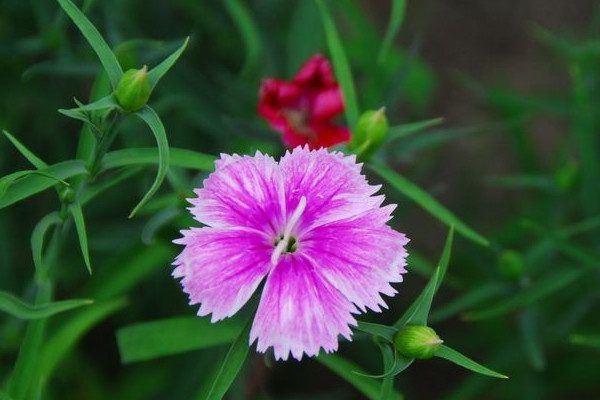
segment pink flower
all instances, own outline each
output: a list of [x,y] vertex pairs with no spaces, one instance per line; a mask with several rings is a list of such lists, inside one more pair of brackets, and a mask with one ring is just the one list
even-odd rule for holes
[[351,325],[357,324],[352,314],[365,313],[367,308],[377,312],[387,307],[381,295],[394,296],[397,292],[389,283],[401,282],[407,254],[404,247],[409,239],[387,226],[396,205],[382,206],[384,195],[373,196],[381,187],[368,184],[353,156],[346,156],[338,152],[330,153],[325,150],[311,151],[306,147],[287,152],[278,163],[272,157],[258,153],[254,156],[223,155],[216,163],[216,169],[204,182],[204,187],[194,191],[197,197],[189,200],[192,205],[190,209],[195,219],[206,226],[182,231],[183,237],[174,242],[186,246],[175,261],[174,277],[179,278],[191,304],[200,304],[198,316],[212,315],[213,322],[232,316],[247,302],[264,279],[265,283],[250,334],[250,344],[257,340],[257,350],[262,353],[272,346],[276,358],[286,360],[290,354],[299,361],[303,355],[316,356],[322,347],[327,353],[337,350],[339,334],[351,341]]
[[282,132],[284,143],[290,148],[307,145],[312,149],[331,146],[349,141],[351,136],[347,127],[333,124],[331,120],[344,111],[344,106],[342,93],[334,77],[329,61],[321,55],[317,54],[306,63],[291,82],[274,79],[266,79],[261,83],[260,98],[258,108],[259,113],[267,120],[272,128]]

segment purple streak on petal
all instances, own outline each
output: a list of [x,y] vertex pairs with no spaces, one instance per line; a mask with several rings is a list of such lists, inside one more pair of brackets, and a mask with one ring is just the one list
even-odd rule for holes
[[356,164],[356,156],[345,156],[341,153],[329,153],[324,149],[316,151],[311,151],[306,147],[302,148],[298,147],[281,159],[280,163],[285,179],[286,206],[288,211],[295,209],[301,196],[305,196],[308,200],[302,220],[298,225],[298,232],[311,229],[319,225],[338,220],[357,217],[366,212],[378,208],[383,200],[383,196],[371,196],[381,187],[369,185],[364,176],[360,174],[361,164]]
[[197,314],[201,316],[212,314],[211,322],[214,322],[233,315],[247,302],[271,267],[270,260],[273,245],[270,238],[252,229],[225,229],[205,227],[182,231],[183,237],[174,242],[186,246],[174,262],[175,267],[173,277],[182,278],[181,282],[185,292],[189,295],[190,304],[202,303]]
[[389,283],[401,282],[405,269],[407,253],[404,246],[409,242],[405,235],[395,231],[380,221],[384,218],[373,211],[357,219],[334,222],[318,227],[305,234],[299,241],[297,252],[313,260],[322,275],[348,299],[354,303],[361,311],[366,312],[365,307],[377,312],[381,312],[381,307],[388,308],[380,294],[394,296],[397,292]]
[[243,227],[252,228],[275,235],[283,224],[283,217],[285,213],[283,197],[283,178],[279,167],[273,158],[257,152],[254,157],[236,155],[232,156],[222,155],[221,159],[216,162],[216,170],[204,182],[204,187],[195,190],[197,197],[189,200],[192,205],[190,209],[195,218],[201,223],[214,227]]
[[348,325],[355,325],[356,321],[350,313],[356,312],[355,307],[334,287],[322,276],[317,265],[312,264],[308,259],[295,253],[282,256],[277,264],[268,276],[250,334],[250,344],[258,339],[257,350],[264,353],[271,345],[274,349],[275,358],[286,360],[291,352],[293,358],[300,360],[304,353],[309,356],[317,356],[321,347],[327,352],[337,351],[339,334],[351,340],[351,331]]

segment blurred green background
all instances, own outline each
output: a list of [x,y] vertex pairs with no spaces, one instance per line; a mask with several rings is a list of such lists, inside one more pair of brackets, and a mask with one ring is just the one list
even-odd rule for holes
[[[390,140],[375,157],[409,177],[493,243],[487,249],[457,237],[448,276],[434,303],[431,322],[440,336],[459,351],[512,378],[504,381],[481,377],[441,360],[420,361],[397,377],[396,387],[408,399],[592,399],[600,396],[600,303],[600,172],[599,168],[600,86],[600,8],[594,1],[526,0],[409,1],[403,26],[383,64],[376,59],[389,18],[390,2],[340,0],[327,3],[340,32],[355,79],[361,111],[386,106],[391,126],[439,117],[445,122],[420,132]],[[121,363],[115,332],[128,325],[161,318],[195,315],[168,267],[179,248],[169,242],[194,223],[186,214],[184,200],[207,174],[173,168],[157,197],[133,220],[126,217],[151,184],[155,168],[131,170],[132,178],[113,187],[84,207],[94,274],[87,275],[73,228],[52,271],[56,299],[89,298],[106,301],[110,310],[94,319],[78,309],[49,318],[48,337],[57,337],[56,364],[42,399],[195,399],[226,346],[128,364]],[[155,65],[191,35],[191,41],[183,56],[157,87],[150,102],[163,120],[171,146],[212,154],[262,150],[278,156],[284,153],[278,137],[255,112],[262,77],[291,78],[306,59],[316,52],[328,53],[318,9],[313,1],[161,1],[109,0],[78,2],[115,51],[124,69]],[[74,158],[82,123],[58,114],[57,109],[74,107],[73,96],[86,103],[101,67],[97,57],[55,1],[0,0],[0,124],[49,164]],[[233,399],[363,399],[359,391],[315,361],[274,363],[253,351],[228,396]],[[439,256],[448,228],[384,183],[387,201],[400,203],[392,224],[411,238],[409,273],[386,313],[361,318],[391,324],[421,291]],[[39,218],[60,207],[56,194],[50,190],[0,210],[0,288],[30,302],[34,293],[30,235]],[[0,318],[0,388],[15,362],[27,322],[2,314]],[[341,344],[341,353],[375,375],[381,372],[381,357],[370,339]],[[124,122],[114,148],[155,146],[147,127],[132,117]],[[0,137],[0,176],[31,167],[6,138]]]

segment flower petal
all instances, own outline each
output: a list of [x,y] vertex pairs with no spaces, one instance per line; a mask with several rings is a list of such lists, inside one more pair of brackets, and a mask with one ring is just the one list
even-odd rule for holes
[[284,175],[285,185],[286,208],[288,212],[296,208],[301,197],[306,196],[306,206],[301,220],[297,226],[297,232],[308,230],[316,226],[333,221],[357,217],[366,212],[378,208],[383,200],[382,196],[372,196],[380,187],[369,185],[364,176],[360,174],[361,164],[356,164],[356,156],[345,156],[340,152],[329,153],[324,149],[317,151],[311,151],[305,147],[294,149],[291,153],[287,153],[280,161],[280,166]]
[[257,351],[264,352],[272,345],[276,359],[287,360],[290,352],[295,359],[300,360],[304,353],[309,356],[316,356],[322,347],[326,352],[334,352],[338,346],[338,338],[340,334],[350,340],[352,332],[348,326],[357,324],[351,313],[356,311],[355,307],[320,274],[318,267],[305,258],[294,253],[283,256],[268,276],[250,334],[250,344],[257,340]]
[[346,127],[335,125],[328,123],[312,123],[301,132],[290,126],[283,130],[283,140],[285,145],[289,148],[294,148],[308,145],[309,149],[318,149],[330,147],[339,144],[344,143],[349,141],[351,137],[350,132]]
[[174,242],[186,246],[174,262],[175,267],[173,277],[182,278],[181,283],[190,300],[190,304],[202,303],[197,315],[204,316],[212,313],[211,321],[214,322],[233,315],[247,302],[271,267],[270,260],[273,245],[266,236],[253,230],[237,229],[221,229],[205,227],[182,231],[183,237]]
[[293,82],[307,88],[315,88],[319,89],[330,86],[337,85],[330,62],[321,54],[316,54],[309,59],[302,67],[293,80]]
[[407,253],[404,247],[409,241],[404,234],[395,231],[385,224],[386,217],[389,216],[389,209],[382,208],[377,212],[369,212],[358,218],[333,222],[315,228],[303,235],[298,244],[297,252],[307,257],[317,264],[321,274],[349,300],[353,302],[362,312],[366,312],[365,307],[377,312],[381,311],[381,307],[388,308],[379,293],[392,296],[398,292],[389,284],[402,281],[402,275],[405,271]]
[[282,130],[290,125],[284,112],[287,109],[292,109],[296,108],[300,98],[301,93],[301,89],[295,84],[275,79],[266,79],[261,82],[258,109],[259,114],[265,118],[274,129]]
[[256,229],[262,232],[276,234],[282,224],[285,208],[283,188],[283,178],[279,167],[273,158],[257,152],[254,157],[246,156],[232,156],[222,155],[221,159],[216,162],[216,169],[204,182],[204,187],[196,190],[197,198],[188,199],[193,206],[190,209],[195,218],[201,223],[214,227],[243,227]]
[[335,86],[322,90],[315,94],[314,98],[312,99],[311,116],[311,120],[316,121],[328,121],[334,117],[344,112],[344,103],[341,90],[336,84]]

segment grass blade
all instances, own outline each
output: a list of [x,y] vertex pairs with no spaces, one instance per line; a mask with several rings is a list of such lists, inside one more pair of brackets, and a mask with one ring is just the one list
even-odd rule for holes
[[8,138],[15,147],[28,161],[38,169],[48,168],[48,164],[42,160],[32,152],[17,139],[11,134],[7,131],[3,130],[4,135]]
[[401,27],[404,19],[406,7],[406,0],[393,0],[392,5],[392,9],[390,15],[390,19],[386,33],[382,43],[378,58],[379,63],[382,63],[386,60],[389,50],[391,47],[394,39]]
[[452,227],[448,234],[437,269],[420,295],[411,305],[397,322],[392,327],[399,329],[408,324],[419,325],[427,325],[430,310],[433,299],[445,276],[448,268],[454,236],[454,230]]
[[387,138],[387,141],[398,139],[427,129],[438,125],[444,122],[444,118],[435,118],[433,119],[425,120],[416,122],[399,125],[400,126],[390,127]]
[[0,291],[0,310],[9,314],[17,318],[26,320],[35,319],[46,318],[56,314],[86,305],[92,304],[94,300],[82,299],[76,299],[53,302],[36,305],[32,305],[24,302],[20,299],[12,294],[4,291]]
[[569,341],[574,344],[591,347],[593,348],[600,349],[600,335],[584,335],[577,334],[570,336]]
[[[159,156],[156,148],[132,148],[126,149],[118,150],[107,153],[103,159],[101,170],[104,171],[114,168],[137,165],[156,165],[159,161]],[[214,163],[216,159],[214,156],[201,153],[190,150],[177,148],[170,148],[170,166],[179,167],[209,172],[214,171]]]
[[116,57],[110,48],[96,28],[79,9],[69,0],[57,0],[60,5],[79,29],[98,56],[110,80],[114,90],[123,74],[123,71]]
[[233,21],[244,44],[246,55],[244,65],[241,74],[245,75],[252,71],[257,69],[258,64],[260,60],[261,48],[261,43],[259,31],[253,18],[245,3],[239,0],[225,0],[223,3],[229,15]]
[[329,49],[332,59],[335,74],[340,83],[342,90],[345,106],[345,111],[349,127],[352,129],[355,127],[359,117],[359,110],[356,93],[348,60],[333,20],[326,6],[322,0],[316,0],[321,12],[321,17],[323,24]]
[[173,53],[154,68],[149,71],[147,75],[148,82],[149,82],[152,90],[160,80],[171,68],[179,58],[187,46],[191,37],[187,36],[182,45]]
[[398,331],[396,328],[384,325],[359,321],[357,326],[355,329],[375,336],[379,336],[388,340],[392,342],[395,336]]
[[123,308],[128,303],[123,299],[117,299],[115,300],[98,302],[78,312],[67,320],[63,322],[45,344],[42,353],[37,355],[40,367],[39,371],[40,375],[44,380],[48,379],[56,367],[62,359],[90,329],[105,319]]
[[540,371],[544,370],[546,366],[546,362],[543,345],[544,345],[544,340],[540,331],[539,320],[534,310],[529,308],[522,311],[519,316],[518,323],[519,330],[521,334],[521,338],[526,355],[531,365],[535,370]]
[[[381,391],[382,391],[381,385],[378,381],[366,376],[366,372],[360,367],[336,354],[327,354],[323,353],[316,359],[321,363],[352,385],[368,398],[372,400],[379,400]],[[393,399],[400,399],[401,397],[398,393],[394,393]]]
[[582,270],[563,270],[547,276],[528,287],[527,290],[520,292],[512,297],[504,300],[497,304],[488,308],[479,311],[475,311],[465,314],[464,318],[468,320],[479,320],[498,316],[506,313],[516,308],[521,307],[535,303],[542,299],[571,284],[584,275]]
[[213,324],[208,318],[194,317],[171,318],[142,323],[124,327],[117,331],[117,340],[122,363],[129,363],[157,358],[210,347],[233,342],[240,334],[243,328],[243,322],[239,318],[231,319]]
[[465,310],[506,293],[508,289],[506,285],[495,282],[493,283],[483,284],[463,293],[460,297],[450,301],[430,314],[430,322],[433,323],[445,320]]
[[57,212],[53,212],[42,218],[36,225],[31,236],[31,246],[33,259],[36,271],[36,276],[43,276],[45,270],[43,267],[43,257],[44,239],[47,232],[53,225],[60,224],[62,221]]
[[88,244],[86,228],[84,217],[81,204],[77,201],[69,205],[69,210],[73,218],[75,225],[80,245],[81,250],[87,270],[91,276],[92,273],[91,263],[90,260]]
[[248,339],[253,320],[249,319],[244,328],[232,345],[224,359],[210,388],[205,398],[207,400],[219,400],[223,399],[229,388],[234,381],[237,375],[241,369],[247,356],[250,347],[248,343]]
[[497,378],[508,379],[508,376],[498,373],[492,370],[481,365],[456,351],[445,345],[441,345],[434,356],[445,359],[465,368],[477,373],[488,376]]
[[143,205],[151,198],[161,185],[166,175],[169,165],[169,148],[166,133],[163,125],[159,117],[153,109],[146,105],[142,110],[135,113],[138,117],[148,124],[157,142],[158,154],[158,171],[155,179],[151,187],[139,203],[135,207],[128,217],[132,218]]
[[369,167],[382,177],[396,189],[415,202],[439,220],[449,226],[454,226],[457,232],[461,233],[464,237],[484,246],[489,246],[489,241],[469,227],[436,200],[427,193],[404,177],[388,168],[382,165],[373,164],[369,164]]
[[304,62],[314,54],[322,49],[325,41],[322,23],[320,22],[319,10],[313,1],[300,1],[296,3],[289,27],[288,33],[286,53],[287,63],[287,75],[292,76],[300,69]]

